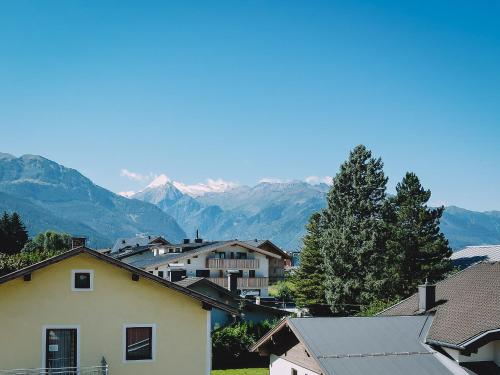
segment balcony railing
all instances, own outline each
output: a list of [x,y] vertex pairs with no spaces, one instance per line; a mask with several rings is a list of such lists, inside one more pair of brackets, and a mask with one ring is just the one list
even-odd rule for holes
[[212,258],[208,258],[206,262],[206,268],[227,269],[259,269],[259,259],[226,259]]
[[[257,277],[253,278],[243,277],[237,277],[237,287],[241,289],[248,288],[268,288],[268,277]],[[208,280],[217,284],[227,289],[228,285],[228,278],[208,278]]]
[[0,370],[0,375],[109,375],[109,369],[107,364],[103,366],[83,367],[50,368],[24,369]]

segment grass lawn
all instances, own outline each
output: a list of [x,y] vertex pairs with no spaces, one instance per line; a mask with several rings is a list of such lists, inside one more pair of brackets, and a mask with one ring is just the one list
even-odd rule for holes
[[269,369],[267,368],[248,368],[246,369],[238,369],[218,370],[214,370],[212,371],[212,375],[269,375]]

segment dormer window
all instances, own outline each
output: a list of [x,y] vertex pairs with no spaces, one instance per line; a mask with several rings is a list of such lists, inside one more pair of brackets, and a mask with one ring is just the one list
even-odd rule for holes
[[94,274],[93,270],[72,270],[71,275],[71,283],[72,291],[93,291],[93,278]]

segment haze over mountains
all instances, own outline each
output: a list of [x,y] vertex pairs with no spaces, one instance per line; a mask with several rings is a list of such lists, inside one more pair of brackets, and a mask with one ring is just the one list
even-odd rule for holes
[[[324,207],[328,185],[324,183],[312,184],[300,181],[282,182],[261,182],[254,186],[236,186],[220,180],[210,180],[206,184],[188,185],[170,180],[165,176],[160,176],[140,192],[128,194],[129,199],[98,186],[74,169],[67,168],[40,156],[26,155],[17,158],[11,155],[0,153],[0,211],[19,211],[32,236],[43,230],[52,229],[89,236],[91,246],[97,247],[108,246],[118,237],[132,236],[140,233],[161,234],[173,242],[193,235],[198,229],[204,239],[240,239],[269,238],[287,250],[299,249],[307,220],[312,213]],[[440,226],[455,250],[469,245],[500,243],[500,212],[475,212],[456,207],[447,207]]]

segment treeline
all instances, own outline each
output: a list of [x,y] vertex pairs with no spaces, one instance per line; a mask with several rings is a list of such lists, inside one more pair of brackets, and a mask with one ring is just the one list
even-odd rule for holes
[[48,231],[37,234],[33,239],[29,239],[28,232],[20,216],[15,212],[11,214],[4,212],[0,220],[0,276],[28,266],[56,255],[71,248],[71,235],[52,231]]
[[295,301],[299,306],[308,308],[313,315],[341,315],[370,314],[415,292],[418,285],[427,281],[434,282],[443,278],[451,269],[450,257],[451,250],[446,239],[440,230],[439,225],[444,208],[432,208],[427,205],[432,192],[423,188],[417,176],[409,171],[397,186],[395,196],[388,196],[386,189],[388,180],[384,173],[382,159],[373,157],[371,151],[361,144],[353,150],[334,178],[331,188],[327,196],[327,205],[325,209],[312,215],[309,221],[300,258],[300,266],[292,278]]

